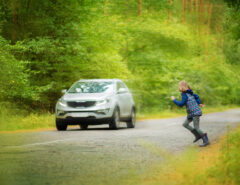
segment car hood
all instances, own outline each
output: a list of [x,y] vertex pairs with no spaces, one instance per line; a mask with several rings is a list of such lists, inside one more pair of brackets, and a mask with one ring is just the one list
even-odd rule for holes
[[111,96],[113,94],[97,93],[66,93],[62,98],[63,100],[68,101],[96,101],[104,99],[107,97]]

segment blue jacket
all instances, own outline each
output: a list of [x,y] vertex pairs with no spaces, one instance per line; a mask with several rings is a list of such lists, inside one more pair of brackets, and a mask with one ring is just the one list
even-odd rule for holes
[[185,94],[188,93],[194,96],[196,100],[197,103],[200,104],[201,104],[201,103],[200,99],[198,95],[193,93],[194,92],[190,89],[186,90],[188,91],[182,93],[181,95],[182,97],[181,101],[176,100],[176,99],[172,101],[175,103],[175,104],[181,107],[184,107],[182,106],[186,105],[188,98],[189,97]]

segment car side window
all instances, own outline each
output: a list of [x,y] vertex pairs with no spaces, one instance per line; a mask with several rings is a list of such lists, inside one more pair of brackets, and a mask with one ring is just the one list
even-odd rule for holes
[[125,83],[120,83],[122,84],[122,88],[126,88],[124,89],[128,90],[127,85],[126,87]]
[[120,91],[118,90],[122,88],[125,89],[127,92],[128,90],[126,86],[123,82],[117,82],[117,91]]
[[122,87],[121,86],[120,82],[117,82],[117,91],[120,91],[118,90]]

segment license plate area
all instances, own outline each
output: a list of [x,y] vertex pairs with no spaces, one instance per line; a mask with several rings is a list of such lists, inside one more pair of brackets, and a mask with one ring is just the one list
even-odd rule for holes
[[83,112],[81,113],[72,113],[72,116],[75,117],[88,117],[90,115],[87,113]]

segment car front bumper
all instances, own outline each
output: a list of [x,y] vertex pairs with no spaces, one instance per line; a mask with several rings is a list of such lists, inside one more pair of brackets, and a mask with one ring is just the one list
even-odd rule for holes
[[59,104],[57,104],[56,109],[56,119],[64,120],[65,121],[69,123],[67,124],[78,124],[84,122],[84,123],[99,124],[111,121],[113,113],[113,110],[108,106],[96,107],[81,109],[66,107],[59,106]]
[[83,117],[81,118],[77,117],[79,118],[73,117],[75,118],[71,117],[68,117],[64,119],[58,118],[56,119],[61,120],[63,120],[66,124],[71,125],[76,125],[83,124],[94,125],[105,124],[109,124],[111,122],[112,118],[95,118],[89,117],[83,118]]

